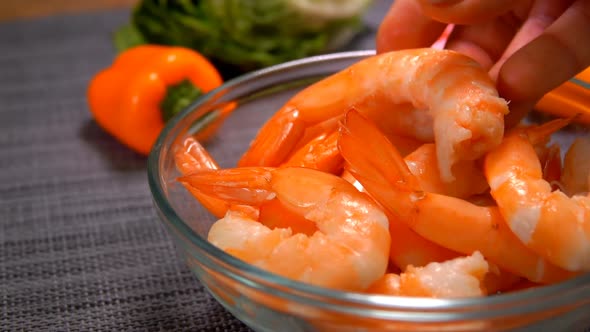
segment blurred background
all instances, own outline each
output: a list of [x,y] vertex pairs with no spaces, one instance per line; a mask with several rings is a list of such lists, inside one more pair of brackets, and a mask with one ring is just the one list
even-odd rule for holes
[[138,45],[153,44],[184,46],[196,50],[213,62],[224,78],[229,79],[245,72],[312,55],[351,49],[374,49],[372,35],[391,1],[347,0],[341,3],[320,2],[304,6],[286,1],[172,1],[142,0],[104,0],[86,1],[64,0],[1,0],[0,5],[0,22],[31,22],[35,19],[52,17],[61,22],[73,17],[86,14],[129,16],[118,24],[113,21],[103,27],[117,53]]
[[89,1],[69,0],[2,0],[0,3],[0,20],[5,21],[26,18],[33,18],[62,13],[73,13],[97,10],[132,7],[138,0],[93,0]]

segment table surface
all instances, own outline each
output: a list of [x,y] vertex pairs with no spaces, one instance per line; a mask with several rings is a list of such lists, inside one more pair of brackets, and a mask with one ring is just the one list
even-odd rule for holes
[[[125,148],[99,128],[89,113],[85,92],[91,76],[110,64],[115,54],[110,33],[129,19],[129,9],[98,12],[69,14],[0,23],[0,331],[66,331],[163,331],[249,331],[247,327],[233,317],[211,297],[178,257],[171,239],[161,226],[152,205],[146,172],[146,159]],[[390,1],[377,1],[366,17],[367,31],[345,49],[374,48],[374,33]]]

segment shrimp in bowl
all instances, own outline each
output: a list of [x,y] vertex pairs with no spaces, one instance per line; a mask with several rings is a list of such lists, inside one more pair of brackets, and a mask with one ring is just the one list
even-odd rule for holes
[[[560,190],[553,190],[551,184],[544,179],[541,164],[533,146],[534,139],[525,132],[515,131],[507,136],[499,146],[488,154],[485,159],[485,172],[491,187],[491,193],[498,205],[500,211],[513,232],[527,247],[554,264],[570,271],[590,271],[590,194],[586,191],[574,194],[570,197]],[[587,163],[580,157],[582,179],[582,189],[586,184],[589,176]],[[573,145],[570,153],[574,154],[578,145]],[[569,165],[566,174],[574,173]],[[580,140],[576,144],[585,144]],[[584,155],[587,157],[588,149]]]
[[182,177],[180,181],[208,195],[238,204],[260,206],[276,197],[286,206],[315,224],[318,230],[311,236],[299,233],[293,234],[290,228],[280,228],[270,229],[263,224],[239,212],[229,210],[225,217],[216,222],[209,231],[208,240],[216,246],[249,263],[286,277],[318,286],[342,290],[357,291],[365,289],[385,273],[388,261],[390,241],[387,218],[380,208],[346,181],[339,177],[311,169],[295,167],[277,168],[250,167],[244,168],[205,171]]
[[[299,167],[270,168],[264,167],[244,167],[231,169],[203,171],[184,176],[179,180],[186,185],[207,195],[236,204],[249,204],[256,207],[276,198],[294,212],[314,223],[318,229],[311,235],[293,232],[290,228],[270,228],[240,211],[229,210],[225,216],[214,223],[209,232],[208,241],[232,255],[258,267],[285,277],[314,285],[333,289],[358,292],[365,291],[382,293],[384,288],[391,289],[391,280],[397,279],[401,287],[393,294],[411,296],[453,297],[480,296],[486,294],[482,283],[488,271],[488,264],[478,252],[469,257],[456,258],[443,264],[433,263],[421,268],[411,267],[399,276],[386,272],[389,259],[390,237],[387,217],[377,204],[347,181],[338,176],[312,169]],[[437,283],[432,281],[433,276],[446,275],[445,282]]]
[[[578,305],[563,297],[574,288],[577,299],[587,298],[586,288],[570,287],[574,280],[554,286],[545,286],[545,280],[550,282],[564,280],[552,278],[531,282],[520,276],[514,286],[503,287],[498,291],[479,281],[484,273],[486,279],[492,270],[499,269],[498,277],[502,278],[504,272],[511,273],[503,266],[499,266],[482,252],[480,258],[476,251],[462,252],[452,250],[444,255],[435,255],[443,251],[422,251],[419,259],[412,257],[404,258],[400,265],[392,260],[391,244],[389,250],[389,260],[385,272],[363,291],[347,291],[340,288],[324,289],[282,278],[280,270],[269,274],[238,251],[234,254],[227,244],[223,249],[208,241],[210,231],[215,223],[235,225],[221,219],[243,218],[266,232],[279,232],[291,228],[291,237],[302,233],[310,239],[318,231],[317,227],[304,212],[294,219],[283,210],[277,210],[274,202],[280,202],[277,195],[266,203],[236,201],[216,194],[198,184],[189,190],[178,182],[179,176],[191,176],[219,171],[212,169],[193,169],[163,177],[172,185],[166,188],[174,195],[182,195],[182,200],[173,199],[172,206],[197,236],[187,236],[179,247],[192,259],[190,267],[207,289],[233,314],[248,325],[260,330],[362,330],[371,331],[400,330],[499,330],[531,324],[543,318],[546,326],[545,317],[558,313],[564,302],[576,309]],[[266,94],[267,87],[253,89],[252,79],[234,83],[244,101],[213,140],[204,145],[224,169],[235,167],[242,152],[247,150],[249,140],[256,135],[259,125],[311,79],[307,76],[311,72],[319,77],[347,67],[354,61],[370,56],[369,52],[359,53],[335,64],[337,56],[331,55],[313,60],[313,64],[302,61],[304,69],[322,67],[304,74],[290,66],[289,77],[265,83],[276,91],[285,82],[291,90]],[[306,128],[304,134],[287,156],[269,170],[280,170],[287,166],[304,165],[340,178],[348,166],[333,154],[333,130],[339,126],[340,118],[331,123],[322,123],[325,127]],[[458,284],[468,284],[478,298],[457,300],[445,292],[427,293],[428,286],[415,287],[412,283],[424,276],[442,289],[443,280],[431,272],[447,266],[454,271],[461,266],[467,274]],[[427,151],[414,151],[426,142],[410,137],[410,143],[402,149],[395,143],[405,160],[415,162],[411,172],[428,166],[435,157],[419,159],[413,157],[426,156],[437,148],[435,142],[428,142]],[[426,189],[444,192],[480,206],[496,203],[488,193],[479,193],[479,185],[473,188],[483,197],[471,197],[472,190],[449,192],[448,182],[436,184],[438,186]],[[216,217],[206,213],[206,207],[195,202],[190,192],[196,192],[224,202],[224,207]],[[391,226],[391,217],[385,213],[389,223],[389,243],[400,243],[401,233]],[[168,133],[173,140],[181,141],[194,132]],[[252,211],[259,210],[259,215],[243,213],[236,206],[254,205]],[[466,180],[467,173],[454,173],[458,181],[467,185],[476,184]],[[314,226],[305,232],[292,227],[304,221]],[[416,233],[416,238],[431,242],[433,249],[448,249]],[[268,213],[274,215],[273,219],[285,222],[279,226],[267,224]],[[319,150],[326,152],[331,159],[317,159]],[[470,264],[445,264],[445,259],[462,261]],[[316,187],[306,186],[307,195],[315,194]],[[295,256],[287,258],[285,264],[299,259],[295,250]],[[482,165],[480,159],[475,159],[473,171]],[[235,187],[249,188],[254,185],[244,182]],[[205,186],[224,185],[212,180]],[[406,291],[408,284],[414,290],[413,295]],[[176,229],[176,221],[170,218],[170,225]],[[327,143],[316,150],[316,142]],[[552,172],[552,179],[558,179],[558,172]],[[491,227],[499,225],[510,232],[509,228],[490,222]],[[226,90],[221,100],[226,96],[233,98]],[[426,299],[435,296],[449,299]],[[319,135],[327,139],[314,141]],[[514,292],[514,295],[501,295],[505,292]],[[350,273],[349,277],[357,279],[357,275]],[[377,121],[377,126],[389,124]],[[201,248],[207,249],[201,258]],[[374,203],[379,209],[384,210],[383,206]],[[460,229],[449,238],[464,231]],[[554,155],[544,158],[553,161]],[[431,269],[425,266],[434,261]],[[452,168],[459,170],[459,163]],[[391,133],[406,138],[403,134]],[[444,276],[453,276],[452,271]],[[170,213],[163,207],[164,214]],[[369,193],[369,201],[374,200]]]

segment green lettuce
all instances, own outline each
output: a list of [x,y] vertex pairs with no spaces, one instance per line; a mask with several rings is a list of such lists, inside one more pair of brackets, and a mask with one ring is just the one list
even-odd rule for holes
[[242,71],[247,71],[333,50],[350,40],[361,27],[361,16],[371,0],[141,0],[133,10],[130,25],[121,28],[115,35],[115,44],[119,51],[139,44],[148,43],[185,46],[196,50],[215,62],[235,67]]

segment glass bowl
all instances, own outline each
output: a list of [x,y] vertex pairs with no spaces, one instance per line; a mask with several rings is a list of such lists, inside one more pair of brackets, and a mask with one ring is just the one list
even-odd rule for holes
[[149,182],[157,212],[189,267],[208,290],[226,309],[254,330],[261,331],[411,331],[555,330],[582,331],[590,326],[590,273],[559,284],[518,292],[475,299],[435,299],[396,297],[339,292],[316,287],[290,280],[261,270],[229,255],[206,241],[209,228],[215,220],[177,180],[179,173],[175,167],[173,149],[187,137],[199,130],[199,121],[231,103],[237,108],[221,126],[218,133],[204,145],[222,167],[233,167],[264,122],[286,101],[305,86],[373,54],[373,51],[355,51],[318,56],[290,62],[254,72],[232,80],[198,100],[171,121],[162,132],[149,157],[148,168]]

